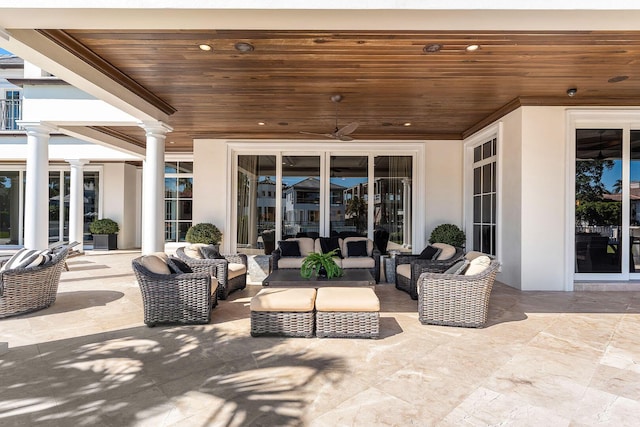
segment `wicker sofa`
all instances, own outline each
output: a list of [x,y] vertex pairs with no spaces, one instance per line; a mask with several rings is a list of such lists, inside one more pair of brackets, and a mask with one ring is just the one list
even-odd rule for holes
[[159,253],[142,256],[132,260],[132,267],[141,291],[144,311],[144,323],[151,327],[161,323],[205,324],[210,322],[212,309],[217,305],[217,282],[208,271],[188,273],[172,273],[167,266],[165,271],[161,263],[166,261],[166,255]]
[[203,258],[201,254],[198,255],[198,245],[191,245],[188,247],[180,247],[176,249],[176,256],[188,264],[194,272],[208,272],[218,279],[218,298],[225,301],[231,292],[245,288],[247,280],[248,260],[247,255],[243,254],[221,254],[225,258],[213,259]]
[[417,281],[421,274],[427,272],[442,273],[458,261],[464,256],[464,252],[462,248],[455,248],[455,252],[451,257],[444,260],[438,259],[420,259],[419,254],[399,254],[395,256],[396,284],[396,288],[408,293],[412,299],[418,299],[417,288]]
[[[22,268],[13,268],[0,271],[0,318],[18,315],[46,308],[55,302],[60,278],[68,253],[68,247],[64,246],[51,253],[52,256],[50,260],[41,265]],[[0,264],[0,268],[9,261],[5,260]]]
[[419,319],[422,324],[430,324],[450,326],[473,327],[480,327],[486,325],[490,294],[500,265],[498,261],[492,260],[487,268],[478,274],[471,275],[440,273],[422,273],[418,280],[418,311]]
[[[372,240],[365,237],[346,237],[345,239],[337,238],[339,247],[343,256],[342,258],[335,258],[336,263],[343,269],[367,269],[378,284],[380,277],[380,252],[376,247]],[[286,269],[300,269],[304,259],[310,252],[323,253],[320,238],[301,237],[286,239],[286,242],[298,241],[300,256],[284,256],[280,246],[273,251],[270,263],[271,270]],[[366,242],[366,256],[349,256],[349,243],[361,241]]]

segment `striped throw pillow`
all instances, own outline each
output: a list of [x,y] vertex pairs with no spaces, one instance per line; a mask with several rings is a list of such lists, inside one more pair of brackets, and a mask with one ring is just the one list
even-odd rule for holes
[[40,251],[36,250],[31,250],[24,248],[14,254],[8,261],[4,263],[0,271],[4,271],[12,269],[21,268],[25,268],[38,259],[40,255]]

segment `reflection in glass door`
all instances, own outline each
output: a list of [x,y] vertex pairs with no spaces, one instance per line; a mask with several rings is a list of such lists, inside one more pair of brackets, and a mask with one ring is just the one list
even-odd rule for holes
[[319,237],[321,208],[320,156],[294,156],[284,155],[282,159],[282,174],[283,192],[282,215],[282,238],[299,237]]
[[621,234],[622,226],[622,129],[576,129],[575,219],[575,273],[622,273],[622,254],[627,252],[624,248],[625,240]]
[[355,236],[367,236],[368,232],[368,156],[330,156],[330,189],[331,199],[330,232],[331,237],[337,235],[342,237]]
[[411,229],[412,156],[376,156],[374,160],[374,240],[379,250],[384,254],[389,250],[397,250],[410,247],[412,234]]
[[20,172],[18,171],[0,171],[0,245],[16,245],[20,243]]
[[[629,271],[632,273],[640,273],[640,131],[633,129],[630,133],[630,178],[628,194],[630,214],[629,218],[630,224],[629,228],[630,256]],[[620,186],[616,185],[615,191]]]

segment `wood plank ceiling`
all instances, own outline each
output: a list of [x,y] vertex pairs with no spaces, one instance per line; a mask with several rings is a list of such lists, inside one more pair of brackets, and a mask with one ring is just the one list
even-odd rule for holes
[[[330,98],[335,94],[344,95],[338,113],[338,127],[356,121],[359,125],[352,136],[357,140],[398,140],[459,139],[469,135],[519,105],[609,105],[638,106],[640,97],[640,76],[638,72],[640,53],[640,32],[482,32],[242,31],[236,30],[222,31],[40,30],[117,80],[119,72],[157,97],[156,103],[176,109],[169,123],[175,130],[168,138],[170,151],[191,151],[193,138],[274,139],[296,140],[323,139],[302,132],[329,133],[335,130],[335,105]],[[142,141],[144,137],[139,128],[121,128],[117,130]],[[249,43],[254,49],[243,53],[235,45],[240,42]],[[567,97],[568,88],[578,88],[575,96]],[[198,47],[207,43],[212,49],[205,52]],[[467,51],[468,45],[479,45],[476,51]]]

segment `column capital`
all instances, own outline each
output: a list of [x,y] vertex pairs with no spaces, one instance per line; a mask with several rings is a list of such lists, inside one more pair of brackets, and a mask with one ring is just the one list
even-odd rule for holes
[[81,167],[89,163],[89,160],[83,159],[66,159],[64,160],[72,166]]
[[173,131],[173,128],[164,123],[160,121],[144,121],[139,123],[139,126],[144,129],[147,137],[166,138],[166,134]]
[[26,131],[28,136],[40,136],[47,137],[53,132],[59,130],[53,125],[48,123],[42,122],[32,122],[19,120],[15,122]]

